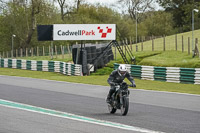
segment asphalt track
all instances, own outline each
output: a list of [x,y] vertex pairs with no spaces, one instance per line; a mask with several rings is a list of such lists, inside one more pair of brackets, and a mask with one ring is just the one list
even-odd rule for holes
[[[121,116],[119,110],[116,114],[112,115],[108,113],[107,106],[105,102],[105,98],[110,87],[91,85],[79,84],[36,79],[28,78],[4,76],[0,76],[0,99],[11,101],[15,102],[53,110],[65,112],[96,119],[97,120],[103,120],[128,125],[133,127],[137,127],[151,131],[157,131],[169,133],[200,133],[200,95],[193,95],[173,93],[139,90],[131,90],[130,101],[130,108],[127,116]],[[32,132],[42,133],[46,132],[50,133],[57,132],[85,133],[118,132],[122,133],[129,132],[140,132],[138,131],[130,131],[117,128],[80,121],[61,118],[29,111],[12,108],[0,105],[0,133],[4,133],[19,132],[19,133]]]

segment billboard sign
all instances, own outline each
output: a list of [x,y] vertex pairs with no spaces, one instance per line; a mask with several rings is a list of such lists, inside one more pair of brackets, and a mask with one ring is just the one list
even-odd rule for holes
[[53,40],[116,40],[116,24],[54,24],[53,27]]

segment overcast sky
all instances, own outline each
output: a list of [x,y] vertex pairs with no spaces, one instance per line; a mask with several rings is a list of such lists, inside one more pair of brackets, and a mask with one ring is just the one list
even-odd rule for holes
[[117,2],[117,0],[84,0],[90,3],[100,3],[107,4],[105,3],[110,4]]
[[[87,2],[93,4],[99,3],[103,5],[109,6],[110,8],[113,4],[117,3],[118,0],[84,0]],[[155,10],[159,10],[163,8],[161,7],[156,3],[154,3],[156,7]]]

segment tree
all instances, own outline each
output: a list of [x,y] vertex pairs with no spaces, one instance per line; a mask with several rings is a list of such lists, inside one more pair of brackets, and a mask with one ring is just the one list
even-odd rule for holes
[[117,24],[117,28],[121,35],[121,38],[128,38],[133,35],[134,30],[132,30],[136,28],[133,27],[134,25],[133,21],[131,19],[120,14],[107,7],[102,6],[98,5],[94,6],[95,5],[82,4],[79,9],[79,11],[75,14],[71,14],[71,16],[65,21],[68,23],[85,24],[96,24],[100,23],[109,24]]
[[76,5],[76,9],[77,10],[73,11],[74,7],[72,7],[68,4],[66,3],[70,1],[62,0],[57,0],[58,4],[59,3],[61,14],[61,18],[64,22],[64,17],[68,14],[76,13],[79,9],[81,2],[81,0],[75,0]]
[[12,27],[11,31],[15,32],[15,33],[20,40],[21,42],[21,44],[24,48],[26,45],[26,47],[30,46],[30,43],[37,24],[36,19],[36,15],[40,13],[41,9],[41,6],[43,2],[42,0],[33,0],[27,1],[19,0],[15,0],[11,3],[8,3],[9,7],[8,12],[6,15],[8,20],[6,21],[12,21],[8,23],[10,27]]
[[118,2],[124,4],[126,7],[127,5],[128,13],[129,13],[131,18],[132,18],[132,20],[140,21],[141,17],[140,15],[144,14],[147,11],[154,9],[152,5],[152,2],[153,4],[154,0],[118,0]]
[[173,21],[175,22],[175,27],[179,28],[180,27],[182,28],[180,32],[187,31],[191,30],[190,26],[191,24],[192,15],[190,14],[192,14],[192,10],[196,8],[199,9],[200,5],[200,2],[196,0],[157,0],[157,1],[165,10],[166,11],[172,13],[173,17]]
[[15,39],[15,43],[14,47],[17,48],[22,47],[20,48],[30,47],[34,45],[38,45],[36,30],[36,25],[39,24],[48,24],[59,23],[60,21],[60,17],[58,18],[56,7],[52,6],[53,5],[49,3],[44,0],[28,0],[24,1],[18,0],[13,1],[15,2],[10,2],[6,3],[6,7],[3,12],[4,13],[0,14],[1,21],[0,22],[0,39],[1,37],[0,47],[6,44],[6,48],[5,46],[3,47],[10,51],[11,45],[11,38],[12,34],[16,35]]
[[27,46],[30,45],[31,40],[36,27],[36,15],[39,14],[41,9],[40,10],[42,2],[41,0],[31,0],[31,17],[30,28],[28,30],[27,37],[25,42]]
[[174,32],[173,29],[173,19],[171,14],[166,12],[160,11],[155,11],[157,12],[153,11],[155,12],[149,12],[148,15],[149,17],[142,22],[143,26],[146,27],[147,34],[148,36],[152,36],[152,35],[154,36],[169,35],[173,33]]

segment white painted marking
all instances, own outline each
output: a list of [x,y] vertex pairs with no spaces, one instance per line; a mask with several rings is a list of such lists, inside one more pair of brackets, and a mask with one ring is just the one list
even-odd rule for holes
[[126,130],[134,131],[144,133],[165,133],[163,132],[155,131],[142,128],[138,127],[135,127],[123,124],[107,121],[100,120],[92,118],[82,116],[69,113],[48,109],[43,108],[30,105],[14,102],[1,99],[0,100],[0,106],[22,110],[31,112],[43,114],[51,116],[58,117],[62,118],[69,119],[77,121],[85,122],[93,124],[105,126],[117,128],[121,129]]

